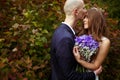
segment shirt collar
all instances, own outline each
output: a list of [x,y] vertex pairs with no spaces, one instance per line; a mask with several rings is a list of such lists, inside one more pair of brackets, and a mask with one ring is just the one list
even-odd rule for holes
[[65,22],[62,22],[62,23],[67,25],[72,31],[75,36],[75,32],[71,26]]

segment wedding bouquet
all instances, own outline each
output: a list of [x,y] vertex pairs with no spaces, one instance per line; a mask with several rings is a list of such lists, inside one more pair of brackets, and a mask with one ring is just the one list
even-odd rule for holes
[[91,35],[81,35],[83,36],[76,37],[75,40],[75,46],[79,46],[79,50],[80,54],[83,58],[85,61],[90,62],[91,60],[91,56],[97,53],[98,47],[99,47],[99,43],[95,40],[93,38]]

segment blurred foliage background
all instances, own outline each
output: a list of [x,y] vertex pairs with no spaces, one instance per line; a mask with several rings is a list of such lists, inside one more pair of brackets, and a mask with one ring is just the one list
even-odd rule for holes
[[[0,0],[0,80],[48,80],[48,79],[50,72],[50,45],[51,37],[56,27],[64,20],[65,16],[63,11],[63,7],[65,0]],[[101,8],[103,11],[107,21],[110,34],[111,45],[109,53],[104,63],[103,64],[103,71],[100,75],[100,80],[120,80],[120,28],[120,4],[119,6],[120,1],[116,0],[105,0],[107,1],[101,0],[84,0],[86,4],[86,8],[93,6]]]

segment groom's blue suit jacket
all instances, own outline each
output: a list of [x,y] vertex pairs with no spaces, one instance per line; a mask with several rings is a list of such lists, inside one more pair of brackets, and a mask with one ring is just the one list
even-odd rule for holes
[[74,71],[76,70],[77,63],[74,57],[73,52],[73,47],[75,42],[74,40],[75,36],[70,28],[71,27],[69,27],[65,24],[62,23],[55,31],[52,38],[51,45],[51,76],[50,80],[95,80],[95,74],[92,72],[88,72],[82,73]]

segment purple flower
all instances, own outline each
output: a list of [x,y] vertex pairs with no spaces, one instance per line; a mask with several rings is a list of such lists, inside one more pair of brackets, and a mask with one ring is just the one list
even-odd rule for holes
[[76,37],[75,40],[75,45],[79,46],[79,51],[81,56],[82,55],[83,56],[85,60],[89,62],[91,58],[91,57],[94,53],[95,55],[99,46],[99,43],[95,40],[94,39],[91,35],[81,35],[83,36]]

